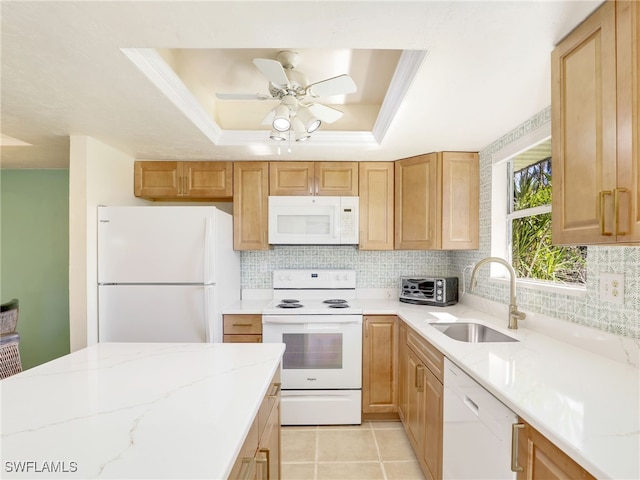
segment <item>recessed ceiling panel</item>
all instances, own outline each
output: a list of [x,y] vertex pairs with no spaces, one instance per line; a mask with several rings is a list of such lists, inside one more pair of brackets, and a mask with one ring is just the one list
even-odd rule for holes
[[[269,82],[253,63],[254,58],[275,59],[282,49],[162,49],[158,51],[204,109],[223,130],[271,130],[263,121],[268,113],[278,104],[278,100],[222,100],[215,97],[217,93],[270,95]],[[374,125],[402,52],[398,50],[345,49],[291,49],[299,54],[299,63],[293,70],[305,76],[310,84],[347,73],[354,81],[358,90],[351,94],[320,98],[314,101],[340,109],[344,114],[341,119],[330,125],[325,123],[321,129],[340,131],[370,131]]]

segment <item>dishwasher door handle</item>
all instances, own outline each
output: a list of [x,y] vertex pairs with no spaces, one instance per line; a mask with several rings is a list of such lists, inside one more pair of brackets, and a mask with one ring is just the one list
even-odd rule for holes
[[525,428],[525,425],[521,423],[513,423],[512,426],[512,438],[511,461],[511,472],[521,472],[524,470],[523,467],[518,465],[518,430]]

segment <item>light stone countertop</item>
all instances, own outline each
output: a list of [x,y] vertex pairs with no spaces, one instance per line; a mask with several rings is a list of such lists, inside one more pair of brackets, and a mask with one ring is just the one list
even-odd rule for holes
[[[461,303],[448,307],[434,307],[405,304],[394,300],[359,298],[365,315],[397,315],[429,341],[497,398],[544,435],[598,479],[640,480],[640,377],[639,362],[640,342],[567,322],[527,312],[527,320],[521,321],[519,330],[507,330],[507,307],[466,293]],[[428,324],[437,321],[476,321],[518,338],[519,342],[474,344],[452,340]],[[261,306],[251,301],[243,301],[235,305],[233,313],[261,313]]]
[[1,415],[1,478],[69,478],[78,479],[101,478],[198,478],[221,479],[227,478],[281,360],[284,344],[165,344],[101,343],[73,353],[0,381]]

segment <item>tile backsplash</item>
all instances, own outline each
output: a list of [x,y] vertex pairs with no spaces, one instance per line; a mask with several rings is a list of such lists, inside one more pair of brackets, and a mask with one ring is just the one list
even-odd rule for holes
[[[357,270],[357,288],[398,288],[399,276],[424,274],[435,275],[453,275],[465,280],[465,288],[469,288],[469,271],[463,272],[466,267],[491,254],[491,184],[492,154],[551,121],[550,106],[480,152],[480,249],[472,251],[447,252],[429,251],[361,251],[353,246],[275,246],[267,251],[242,251],[242,288],[255,289],[272,289],[271,272],[276,269],[317,268],[341,268]],[[523,309],[631,338],[640,340],[640,247],[588,247],[586,294],[575,296],[526,288],[518,288],[518,305]],[[623,306],[599,301],[600,274],[606,272],[625,273],[625,297]],[[508,300],[508,286],[497,282],[481,282],[489,274],[487,268],[480,272],[480,282],[474,294],[505,304]]]
[[399,277],[403,275],[425,274],[436,275],[445,275],[449,270],[450,264],[448,252],[421,251],[362,251],[354,246],[273,246],[269,251],[242,251],[242,288],[272,288],[271,271],[278,269],[329,268],[357,270],[357,288],[398,288]]

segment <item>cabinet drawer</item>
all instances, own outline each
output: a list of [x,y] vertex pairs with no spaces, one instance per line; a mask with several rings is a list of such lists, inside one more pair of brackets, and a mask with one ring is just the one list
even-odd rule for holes
[[266,429],[269,418],[272,414],[274,408],[276,408],[280,401],[281,379],[280,370],[279,370],[274,376],[267,393],[264,398],[258,413],[258,419],[260,436],[261,438]]
[[255,335],[253,334],[249,335],[245,335],[225,334],[223,339],[223,343],[262,343],[262,335]]
[[262,317],[258,314],[241,314],[237,315],[223,315],[224,331],[224,335],[262,335]]
[[413,330],[409,328],[407,334],[407,344],[420,358],[439,381],[443,384],[444,360],[444,355],[426,340]]

